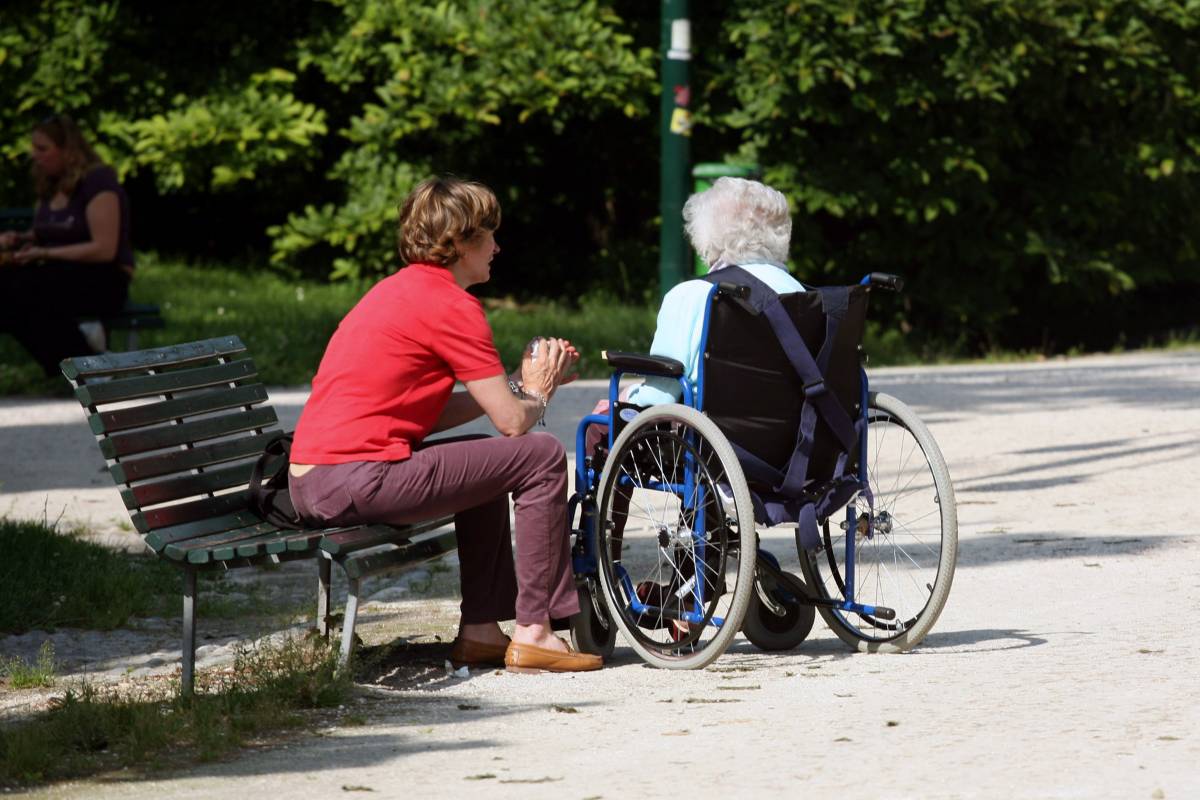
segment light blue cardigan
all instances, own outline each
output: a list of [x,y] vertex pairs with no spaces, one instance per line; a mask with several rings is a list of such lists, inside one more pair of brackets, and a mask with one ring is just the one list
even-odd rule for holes
[[[655,334],[650,351],[652,355],[670,357],[683,363],[692,387],[696,389],[704,316],[712,284],[699,280],[689,280],[677,285],[664,297],[658,314]],[[678,402],[682,391],[676,379],[649,376],[644,384],[634,387],[628,395],[628,402],[643,406]],[[769,286],[779,294],[803,291],[804,287],[779,264],[752,263],[739,265]]]

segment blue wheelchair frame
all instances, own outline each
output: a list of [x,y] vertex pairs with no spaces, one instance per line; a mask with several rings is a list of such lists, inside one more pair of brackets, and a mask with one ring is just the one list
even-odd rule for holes
[[[579,528],[574,531],[576,539],[573,548],[573,568],[577,576],[596,577],[599,568],[596,545],[597,493],[600,475],[586,454],[586,431],[590,425],[608,425],[607,442],[610,455],[616,438],[617,407],[621,379],[624,374],[654,375],[650,372],[635,372],[615,368],[609,382],[608,415],[586,414],[578,424],[576,435],[576,459],[575,492],[569,500],[568,520],[574,520],[577,506],[581,514]],[[801,602],[824,606],[847,612],[889,618],[894,615],[891,609],[858,603],[854,599],[855,535],[858,519],[855,501],[850,501],[846,508],[847,535],[845,549],[844,597],[841,601],[800,598]],[[862,392],[860,408],[864,421],[863,434],[860,438],[858,472],[861,496],[865,497],[871,510],[865,535],[868,539],[874,537],[874,514],[871,494],[868,488],[866,418],[868,414],[869,383],[865,370],[860,367]],[[686,373],[677,377],[682,393],[682,404],[703,412],[705,359],[701,357],[698,364],[697,386],[694,392]],[[703,489],[695,486],[695,467],[689,454],[684,463],[684,483],[653,485],[655,489],[666,489],[689,499],[697,491],[697,507],[704,507]],[[658,612],[662,610],[640,602],[628,575],[622,570],[620,579],[630,600],[630,609],[638,614]],[[706,352],[714,295],[721,289],[715,283],[709,291],[702,329],[700,353]],[[693,530],[696,558],[702,561],[706,544],[704,514],[696,514],[698,530]],[[706,620],[700,611],[681,612],[678,618],[683,622],[721,626],[724,620],[716,617]],[[704,580],[694,580],[691,588],[694,609],[704,609]],[[759,565],[779,572],[778,560],[770,553],[759,547],[758,555]],[[859,282],[870,286],[873,277],[869,274]]]

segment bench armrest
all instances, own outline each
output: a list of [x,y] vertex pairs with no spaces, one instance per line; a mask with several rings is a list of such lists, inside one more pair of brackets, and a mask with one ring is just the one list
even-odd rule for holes
[[618,351],[606,351],[601,354],[610,366],[621,371],[644,375],[660,376],[674,378],[681,378],[684,373],[684,365],[677,360],[665,357]]

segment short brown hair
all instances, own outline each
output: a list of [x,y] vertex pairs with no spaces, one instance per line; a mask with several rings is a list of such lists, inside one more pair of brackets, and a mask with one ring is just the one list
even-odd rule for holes
[[79,127],[72,118],[64,114],[55,114],[40,120],[31,131],[45,135],[63,152],[64,168],[63,174],[51,177],[43,173],[35,164],[32,171],[37,195],[41,200],[48,200],[59,192],[69,196],[73,193],[78,184],[89,171],[103,163],[87,141]]
[[448,266],[461,256],[455,246],[455,241],[469,241],[486,231],[494,231],[499,227],[501,216],[499,203],[494,193],[483,184],[449,177],[436,177],[425,180],[415,187],[400,207],[398,227],[398,251],[404,263],[422,262]]

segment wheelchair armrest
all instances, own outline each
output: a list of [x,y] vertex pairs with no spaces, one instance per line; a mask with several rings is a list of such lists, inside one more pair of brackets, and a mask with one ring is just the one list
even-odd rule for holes
[[669,358],[644,354],[615,351],[603,351],[602,356],[610,366],[623,371],[643,375],[648,375],[678,378],[684,375],[684,365],[677,360]]

